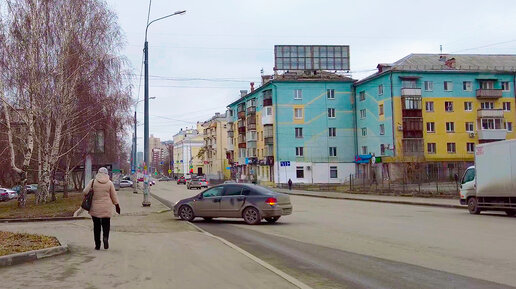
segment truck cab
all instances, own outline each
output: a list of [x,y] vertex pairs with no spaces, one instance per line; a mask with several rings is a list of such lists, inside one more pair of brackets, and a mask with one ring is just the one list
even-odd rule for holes
[[463,205],[467,205],[468,201],[471,197],[475,197],[476,179],[475,174],[476,176],[476,171],[475,166],[471,166],[466,169],[460,181],[460,204]]

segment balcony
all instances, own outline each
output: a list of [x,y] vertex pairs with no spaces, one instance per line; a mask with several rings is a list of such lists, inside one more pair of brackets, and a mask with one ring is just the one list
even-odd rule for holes
[[245,134],[246,130],[246,127],[244,126],[239,126],[238,129],[238,133],[241,134]]
[[273,124],[274,119],[272,111],[271,110],[271,114],[268,115],[266,111],[264,109],[261,116],[263,126],[264,125],[269,125]]
[[251,141],[256,142],[257,140],[257,136],[256,132],[248,132],[246,138],[246,139],[248,142]]
[[401,96],[421,96],[421,88],[402,88],[401,91]]
[[232,130],[227,132],[227,136],[230,138],[233,138],[234,136],[234,131]]
[[264,137],[264,141],[265,145],[273,145],[274,141],[274,138],[272,137]]
[[253,124],[249,124],[247,127],[247,130],[250,131],[255,131],[256,129],[256,125],[255,123],[251,123]]
[[501,109],[479,109],[477,112],[477,117],[480,118],[503,118],[504,116],[504,111]]
[[255,114],[256,112],[256,106],[251,106],[247,108],[247,114]]
[[246,143],[246,147],[249,148],[256,148],[257,146],[257,145],[256,141],[249,141]]
[[228,139],[227,147],[227,151],[232,151],[234,150],[234,146],[232,142],[229,140]]
[[477,98],[490,99],[497,99],[502,97],[502,90],[500,89],[477,89],[476,92],[476,96]]
[[265,99],[264,97],[263,101],[263,105],[264,107],[268,106],[272,106],[272,98]]
[[274,155],[273,146],[270,145],[268,146],[264,149],[264,156],[267,157],[272,156]]
[[483,129],[477,131],[479,141],[480,140],[504,140],[506,139],[507,131],[504,129]]
[[245,111],[239,111],[238,114],[238,118],[240,119],[244,119],[245,117]]

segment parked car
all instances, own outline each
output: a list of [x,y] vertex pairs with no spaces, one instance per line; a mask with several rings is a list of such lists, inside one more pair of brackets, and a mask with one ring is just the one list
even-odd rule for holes
[[286,194],[278,193],[266,188],[253,184],[223,184],[208,189],[192,197],[178,201],[173,208],[174,216],[179,217],[184,220],[191,221],[197,217],[201,217],[207,220],[217,217],[238,218],[243,218],[246,223],[252,225],[260,223],[263,218],[270,223],[275,223],[282,216],[292,214],[293,207],[290,201],[290,197]]
[[185,184],[186,186],[186,180],[184,176],[182,176],[178,178],[177,183],[178,184]]
[[10,200],[9,195],[9,193],[4,189],[0,189],[0,201],[6,201]]
[[27,185],[27,193],[36,193],[38,189],[38,185],[36,184],[29,184],[31,185]]
[[133,186],[133,182],[129,180],[121,180],[120,183],[120,187],[122,188],[131,187]]
[[202,189],[203,185],[202,181],[201,180],[203,179],[197,178],[193,178],[189,180],[188,181],[186,185],[188,190],[189,189],[194,189],[192,188]]
[[17,198],[19,194],[15,191],[10,189],[4,188],[0,188],[0,190],[3,192],[4,191],[8,193],[8,200],[15,199]]
[[173,179],[174,178],[167,177],[163,177],[157,180],[160,181],[172,181]]
[[205,178],[201,178],[200,180],[202,188],[203,187],[204,188],[208,188],[208,182]]

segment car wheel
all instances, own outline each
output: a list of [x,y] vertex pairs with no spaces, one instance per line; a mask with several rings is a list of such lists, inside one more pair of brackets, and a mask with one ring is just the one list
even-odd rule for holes
[[280,217],[281,216],[275,216],[277,217],[273,217],[265,218],[265,219],[268,223],[272,223],[271,224],[276,222]]
[[211,217],[203,217],[204,220],[208,222],[213,220],[213,218]]
[[511,217],[516,215],[516,210],[507,210],[505,211],[507,215],[508,216],[510,216]]
[[258,209],[257,209],[253,207],[247,207],[243,212],[243,217],[245,222],[250,225],[255,225],[259,223],[260,223],[261,219],[260,213],[259,213]]
[[478,206],[478,202],[476,198],[474,197],[470,197],[472,198],[468,199],[468,209],[470,214],[480,214],[481,211]]
[[186,205],[184,205],[179,208],[179,215],[181,219],[187,221],[191,221],[195,218],[194,213],[191,207]]

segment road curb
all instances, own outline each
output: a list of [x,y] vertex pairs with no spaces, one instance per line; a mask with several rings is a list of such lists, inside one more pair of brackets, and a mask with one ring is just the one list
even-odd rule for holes
[[0,257],[0,266],[9,266],[27,262],[35,261],[41,259],[49,257],[63,254],[69,252],[68,245],[60,240],[59,238],[55,237],[61,245],[59,246],[37,250],[30,251],[13,254]]
[[87,217],[43,217],[41,218],[29,218],[9,219],[0,219],[0,223],[8,223],[13,222],[11,223],[20,222],[38,222],[59,221],[64,221],[75,220],[90,219]]
[[359,198],[345,197],[337,197],[318,195],[306,194],[300,193],[280,192],[290,195],[302,196],[318,198],[332,199],[345,200],[359,201],[372,202],[386,203],[399,204],[409,205],[422,206],[427,206],[447,208],[458,209],[467,209],[467,206],[455,205],[444,204],[428,203],[417,202],[407,201],[390,200],[370,199]]
[[[247,257],[253,261],[284,279],[295,286],[302,289],[313,289],[309,286],[300,281],[268,263],[246,251],[232,243],[220,237],[214,235],[208,232],[196,225],[191,222],[186,222],[196,230],[208,236],[216,239],[233,249]],[[165,206],[170,208],[171,210],[174,208],[171,208],[166,204],[162,198],[151,193],[151,196]]]
[[208,236],[216,239],[233,249],[247,257],[253,261],[284,279],[295,286],[302,289],[312,289],[312,288],[299,280],[284,272],[270,264],[257,257],[245,250],[230,242],[223,238],[214,235],[210,233],[199,227],[191,222],[186,222],[190,225],[195,229],[204,234]]

